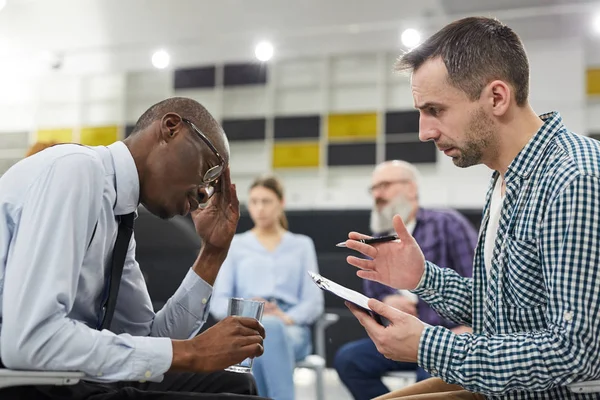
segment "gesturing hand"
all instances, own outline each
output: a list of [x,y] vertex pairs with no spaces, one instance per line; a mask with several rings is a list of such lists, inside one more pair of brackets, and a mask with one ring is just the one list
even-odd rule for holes
[[346,259],[348,263],[359,268],[357,275],[362,278],[378,282],[399,289],[414,289],[419,282],[424,272],[425,259],[421,250],[417,243],[407,230],[400,216],[396,215],[393,220],[395,230],[399,239],[398,241],[388,242],[370,245],[359,242],[357,240],[369,238],[369,236],[355,232],[351,232],[345,246],[361,253],[369,259],[350,256]]

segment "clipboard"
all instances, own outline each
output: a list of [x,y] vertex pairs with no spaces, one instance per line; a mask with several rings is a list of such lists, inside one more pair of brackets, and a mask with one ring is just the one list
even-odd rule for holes
[[309,271],[307,271],[315,284],[321,289],[329,292],[347,301],[352,303],[363,310],[370,315],[381,325],[386,326],[390,325],[390,322],[384,317],[376,313],[368,307],[368,302],[369,298],[360,293],[338,284],[316,273]]

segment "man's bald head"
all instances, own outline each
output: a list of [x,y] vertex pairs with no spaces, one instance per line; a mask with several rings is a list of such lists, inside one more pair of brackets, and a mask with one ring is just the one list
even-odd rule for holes
[[377,165],[373,172],[373,178],[383,177],[385,179],[408,179],[414,182],[418,186],[420,175],[416,167],[408,162],[400,160],[388,160]]
[[[221,165],[223,172],[229,165],[229,145],[223,129],[211,114],[198,102],[189,98],[173,97],[157,103],[144,112],[138,120],[131,135],[124,141],[133,156],[140,180],[140,201],[150,212],[163,218],[168,218],[177,214],[185,214],[207,199],[209,192],[213,193],[218,181],[215,177],[206,178],[210,170],[218,170]],[[217,150],[212,150],[211,145]]]
[[393,228],[392,223],[392,219],[394,215],[400,215],[405,223],[414,220],[419,206],[418,201],[418,188],[419,172],[413,165],[407,162],[398,160],[394,160],[384,162],[376,166],[372,174],[371,193],[373,197],[373,207],[371,215],[371,230],[377,233],[388,232]]
[[377,165],[372,174],[371,190],[376,208],[382,208],[400,195],[417,204],[418,200],[418,190],[419,172],[413,165],[407,162],[399,160],[386,161]]
[[131,135],[134,135],[149,128],[154,123],[161,120],[164,116],[170,113],[174,113],[193,122],[208,138],[226,160],[229,160],[229,143],[221,126],[205,107],[193,99],[181,97],[173,97],[155,104],[152,106],[141,115],[135,125]]

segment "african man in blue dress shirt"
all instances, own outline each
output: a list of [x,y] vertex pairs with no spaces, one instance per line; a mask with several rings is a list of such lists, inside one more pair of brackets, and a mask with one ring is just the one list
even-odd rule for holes
[[[379,164],[373,171],[370,190],[373,200],[373,206],[369,226],[376,237],[393,233],[392,218],[397,214],[401,216],[426,255],[427,259],[439,265],[453,269],[461,276],[471,277],[474,250],[477,240],[477,232],[471,224],[462,214],[450,209],[445,210],[427,209],[419,206],[419,173],[415,166],[404,161],[394,160]],[[340,378],[356,400],[369,400],[389,391],[380,378],[387,373],[394,371],[416,371],[417,382],[426,378],[430,375],[415,363],[397,362],[386,358],[380,354],[370,337],[343,345],[336,354],[334,364]],[[407,291],[400,291],[377,282],[363,280],[364,294],[419,318],[423,321],[434,326],[438,325],[446,327],[457,333],[469,331],[470,329],[443,318],[426,303]]]
[[[81,398],[114,399],[124,397],[138,399],[230,398],[225,393],[236,393],[243,398],[253,398],[256,391],[252,376],[219,371],[248,357],[261,355],[264,330],[255,319],[231,317],[196,337],[207,317],[213,284],[233,238],[239,217],[239,202],[229,176],[229,146],[223,130],[206,109],[192,99],[172,98],[154,105],[140,117],[131,136],[109,146],[89,147],[72,144],[57,145],[22,160],[0,177],[0,362],[12,369],[84,372],[86,381],[70,387],[15,387],[0,391],[1,398]],[[102,301],[120,216],[133,214],[140,203],[161,219],[193,212],[194,224],[203,244],[196,261],[171,299],[158,313],[154,312],[135,254],[135,237],[130,239],[112,324],[101,331],[103,315]]]

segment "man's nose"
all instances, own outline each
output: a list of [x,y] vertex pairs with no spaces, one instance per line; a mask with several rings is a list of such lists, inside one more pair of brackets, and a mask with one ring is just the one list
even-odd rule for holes
[[383,185],[380,185],[373,187],[371,192],[376,202],[379,201],[383,200],[383,198],[381,196],[381,194],[385,191],[385,187]]
[[439,136],[439,132],[435,126],[434,122],[427,116],[422,115],[421,113],[419,121],[419,139],[424,142],[431,140],[436,140]]

